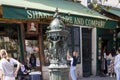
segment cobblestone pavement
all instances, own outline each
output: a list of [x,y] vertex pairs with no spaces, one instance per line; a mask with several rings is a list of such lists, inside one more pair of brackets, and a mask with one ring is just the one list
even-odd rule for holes
[[78,79],[79,80],[117,80],[113,77],[102,77],[98,76],[95,76],[91,77],[85,77],[87,78],[83,77]]

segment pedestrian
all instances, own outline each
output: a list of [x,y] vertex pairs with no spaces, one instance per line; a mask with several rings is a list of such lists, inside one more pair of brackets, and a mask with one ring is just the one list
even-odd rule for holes
[[50,55],[48,53],[45,58],[45,65],[48,66],[50,65]]
[[108,56],[107,57],[107,65],[108,69],[107,67],[108,71],[108,75],[111,77],[115,77],[114,66],[114,60],[116,55],[116,51],[114,47],[113,49],[111,49]]
[[[0,80],[2,80],[2,73],[1,64],[0,67]],[[0,60],[1,62],[1,58],[0,56]]]
[[70,55],[69,51],[67,51],[67,60],[70,61],[70,75],[72,79],[73,80],[77,80],[75,72],[76,68],[77,61],[78,53],[76,50],[73,52],[73,56]]
[[114,73],[114,55],[113,57],[112,53],[108,53],[110,54],[107,56],[107,65],[108,69],[107,67],[108,71],[108,75],[111,77],[113,77]]
[[106,49],[104,49],[103,52],[101,59],[101,72],[100,76],[104,76],[103,77],[107,75],[107,56]]
[[101,62],[101,74],[99,75],[104,76],[105,76],[105,72],[104,74],[105,68],[105,60],[103,56],[102,55]]
[[34,69],[36,66],[36,56],[32,53],[29,59],[29,63],[31,68]]
[[118,53],[115,57],[114,64],[114,68],[116,76],[116,80],[120,80],[120,47],[118,50]]
[[29,74],[31,70],[30,69],[27,65],[27,63],[23,62],[25,63],[22,63],[20,68],[18,72],[17,79],[18,80],[25,80],[23,79],[28,80],[29,80]]
[[[20,62],[16,60],[13,58],[9,57],[7,51],[5,49],[1,49],[0,52],[1,56],[0,54],[1,58],[0,64],[2,72],[3,77],[2,75],[2,80],[15,80],[15,77],[17,77],[17,74],[20,67]],[[16,68],[13,66],[17,65],[17,67]]]
[[104,66],[105,64],[104,74],[106,75],[108,73],[107,69],[108,71],[107,66],[107,54],[105,50],[104,49],[103,56],[105,61]]

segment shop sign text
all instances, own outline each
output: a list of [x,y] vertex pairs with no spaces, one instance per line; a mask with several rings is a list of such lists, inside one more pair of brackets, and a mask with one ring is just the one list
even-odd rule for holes
[[[88,17],[88,18],[76,16],[62,15],[60,15],[62,19],[62,21],[63,19],[65,23],[66,22],[70,24],[80,25],[85,26],[98,27],[104,27],[106,22],[102,20],[98,19],[93,19],[95,18],[92,19]],[[46,18],[50,17],[54,15],[51,13],[44,12],[40,11],[28,10],[27,11],[27,18],[30,19],[48,19]]]

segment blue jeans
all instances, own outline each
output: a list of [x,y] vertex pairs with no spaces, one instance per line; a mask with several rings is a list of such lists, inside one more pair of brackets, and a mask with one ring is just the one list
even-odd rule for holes
[[71,66],[70,69],[70,75],[72,79],[73,80],[77,80],[76,77],[75,71],[76,67],[75,66]]

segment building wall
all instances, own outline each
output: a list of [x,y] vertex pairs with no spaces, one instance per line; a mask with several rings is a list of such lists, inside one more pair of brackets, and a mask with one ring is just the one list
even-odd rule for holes
[[89,5],[87,4],[87,0],[81,0],[81,4],[85,6]]
[[[120,8],[120,1],[118,0],[96,0],[97,1],[97,3],[104,5],[115,7]],[[85,6],[87,6],[89,1],[90,2],[96,1],[94,0],[80,0],[81,1],[81,5],[82,4]],[[80,1],[78,0],[76,0],[78,1]]]
[[119,5],[119,0],[97,0],[99,4],[100,2],[102,5],[106,5],[116,7]]
[[97,58],[96,60],[97,50],[97,39],[96,41],[97,37],[96,28],[93,28],[92,31],[92,74],[95,75],[96,75],[96,66]]
[[[82,62],[82,32],[80,27],[80,48],[81,58],[81,62],[77,67],[76,71],[77,77],[81,77],[83,73],[82,66],[83,65]],[[78,74],[79,72],[79,76]]]

